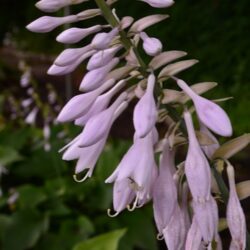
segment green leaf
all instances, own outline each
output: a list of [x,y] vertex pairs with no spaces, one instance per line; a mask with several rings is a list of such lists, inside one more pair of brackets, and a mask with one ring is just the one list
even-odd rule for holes
[[88,240],[78,244],[72,249],[75,250],[117,250],[119,241],[126,231],[126,229],[121,229],[123,230],[118,230],[105,234],[103,234],[94,238]]
[[0,165],[6,166],[7,165],[22,159],[22,158],[17,151],[13,149],[14,148],[0,146]]
[[19,200],[21,207],[28,207],[32,208],[36,206],[42,202],[46,200],[47,196],[45,194],[40,188],[34,186],[28,185],[24,185],[26,186],[23,186],[18,189],[19,193]]
[[17,212],[12,216],[11,220],[4,233],[3,238],[3,250],[22,250],[33,247],[37,242],[42,234],[47,230],[48,226],[48,216],[42,215],[37,212],[33,210],[25,209],[27,210],[22,210]]

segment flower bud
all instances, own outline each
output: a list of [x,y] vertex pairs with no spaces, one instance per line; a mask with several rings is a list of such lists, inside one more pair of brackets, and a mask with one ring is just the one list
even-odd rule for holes
[[162,44],[159,39],[150,37],[144,32],[143,31],[140,35],[143,41],[143,46],[144,50],[147,54],[151,56],[155,56],[161,53],[163,47]]
[[74,4],[78,4],[89,0],[73,0],[75,1],[69,0],[42,0],[38,2],[37,2],[35,6],[39,9],[45,12],[54,12],[68,5]]
[[108,47],[113,39],[118,33],[119,32],[118,28],[115,28],[110,31],[111,32],[105,33],[106,32],[96,34],[96,35],[93,39],[91,43],[93,49],[102,50],[108,48]]
[[139,0],[147,3],[151,6],[157,8],[165,8],[169,7],[174,4],[174,1],[172,0]]
[[177,83],[182,90],[193,100],[196,110],[198,116],[201,122],[207,127],[213,131],[213,132],[222,136],[231,136],[232,134],[232,128],[230,120],[225,112],[219,105],[196,94],[183,80],[177,79]]
[[74,120],[78,118],[88,111],[89,109],[95,101],[98,96],[116,82],[112,79],[107,81],[101,86],[101,87],[91,92],[86,93],[75,96],[67,103],[61,111],[57,119],[57,121],[62,122],[66,122]]
[[100,86],[103,82],[105,78],[111,69],[115,67],[118,64],[119,60],[118,58],[113,58],[108,64],[102,67],[89,71],[84,77],[80,85],[80,90],[83,91],[90,91],[95,89]]
[[117,52],[117,51],[121,49],[121,46],[117,46],[112,48],[111,48],[100,51],[93,55],[90,59],[87,65],[87,69],[90,70],[92,70],[101,67],[105,65],[112,60],[112,59]]
[[84,38],[91,34],[98,32],[101,30],[101,26],[99,25],[95,25],[95,26],[88,28],[71,28],[64,31],[60,34],[57,36],[56,40],[59,42],[66,44],[72,44],[76,43],[80,41]]
[[233,249],[238,250],[245,249],[246,245],[246,222],[243,210],[240,203],[239,199],[237,195],[235,183],[234,169],[232,165],[228,162],[227,171],[229,182],[229,186],[230,190],[229,194],[229,198],[227,206],[227,221],[228,225],[232,238],[230,249],[235,250]]
[[69,15],[71,16],[60,17],[44,16],[37,19],[28,25],[27,26],[26,28],[31,31],[33,32],[42,33],[50,32],[51,31],[57,27],[63,24],[67,23],[71,23],[77,21],[77,16],[73,15]]
[[141,138],[146,136],[153,128],[155,125],[157,118],[157,110],[154,98],[154,92],[155,80],[156,82],[155,75],[151,74],[148,79],[148,83],[146,92],[136,105],[134,111],[133,119],[136,132],[137,136],[141,137]]

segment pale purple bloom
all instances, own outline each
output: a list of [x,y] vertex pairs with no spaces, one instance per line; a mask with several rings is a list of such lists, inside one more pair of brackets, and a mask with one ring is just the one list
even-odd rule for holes
[[[136,198],[134,202],[133,208],[141,206],[151,198],[152,192],[152,183],[155,181],[157,173],[156,164],[154,159],[153,142],[153,137],[152,132],[145,137],[141,139],[136,137],[134,143],[128,151],[124,156],[117,168],[114,172],[106,181],[106,183],[119,182],[128,179],[132,181],[131,188],[136,192]],[[119,195],[123,195],[122,193]]]
[[89,119],[93,116],[97,114],[106,109],[110,102],[112,97],[124,86],[126,82],[125,80],[121,80],[111,89],[107,92],[97,97],[96,101],[93,104],[88,111],[88,112],[79,118],[75,120],[75,124],[79,126],[84,126]]
[[223,109],[220,106],[213,102],[196,94],[183,80],[177,79],[177,83],[182,90],[193,100],[196,110],[198,116],[201,122],[207,127],[213,131],[213,132],[222,136],[231,136],[232,134],[232,128],[231,123],[227,115]]
[[127,95],[124,91],[109,108],[94,116],[89,119],[83,131],[79,140],[79,143],[80,147],[85,147],[90,146],[96,143],[100,140],[104,138],[106,134],[110,129],[112,125],[113,121],[113,116],[116,110],[126,98],[128,96]]
[[144,50],[147,54],[151,56],[155,56],[159,54],[162,50],[163,47],[161,42],[160,40],[156,38],[150,37],[144,32],[143,31],[140,35],[143,41],[143,46]]
[[35,6],[39,9],[45,12],[54,12],[66,6],[73,4],[78,4],[89,0],[73,0],[75,1],[69,0],[42,0],[38,2],[37,2]]
[[113,85],[114,85],[115,81],[115,80],[111,79],[107,81],[102,85],[102,86],[95,90],[91,92],[89,92],[75,96],[65,105],[58,116],[57,121],[62,122],[66,122],[74,120],[80,117],[86,113],[95,101],[98,96]]
[[70,48],[65,50],[58,56],[54,62],[55,65],[60,66],[65,66],[73,64],[75,61],[79,59],[83,55],[91,50],[90,44],[81,48]]
[[96,35],[93,39],[91,43],[91,46],[94,48],[92,49],[100,50],[107,49],[111,42],[118,33],[119,32],[118,28],[114,28],[109,32],[108,33],[104,32],[96,34]]
[[83,39],[89,35],[100,31],[101,29],[101,25],[96,25],[89,28],[71,28],[64,31],[60,34],[57,36],[56,40],[59,42],[66,44],[73,44],[79,42]]
[[47,73],[50,75],[63,75],[68,74],[74,71],[79,65],[80,64],[86,59],[91,56],[95,53],[95,50],[91,50],[82,55],[76,60],[71,64],[64,66],[60,66],[53,64],[49,69]]
[[85,75],[80,85],[80,90],[83,91],[90,91],[95,89],[102,85],[103,82],[110,70],[112,69],[118,64],[119,60],[118,58],[113,58],[111,61],[104,66],[90,71]]
[[122,47],[121,46],[117,46],[115,47],[110,48],[103,50],[102,50],[94,54],[90,59],[87,65],[87,69],[90,70],[91,70],[104,66],[112,60],[114,56]]
[[141,138],[145,136],[152,130],[155,125],[157,118],[157,111],[156,104],[154,98],[154,97],[155,75],[151,74],[148,79],[147,89],[146,92],[136,105],[134,111],[133,120],[136,133]]
[[21,102],[22,107],[26,108],[32,104],[33,100],[32,98],[28,98],[24,100]]
[[154,183],[153,200],[154,217],[160,236],[163,232],[163,229],[168,225],[176,207],[178,205],[177,196],[177,189],[173,177],[172,172],[174,161],[174,154],[170,150],[168,142],[166,141],[160,161],[159,175]]
[[182,213],[180,208],[179,205],[177,205],[175,210],[168,225],[167,226],[163,231],[165,241],[167,246],[169,250],[183,250],[186,238],[186,235],[185,220]]
[[75,15],[69,15],[71,16],[60,17],[44,16],[37,19],[28,25],[27,26],[26,28],[31,31],[33,32],[42,33],[50,32],[51,31],[57,27],[63,24],[67,23],[71,23],[77,21],[77,16]]
[[206,243],[210,243],[216,238],[218,225],[218,208],[216,203],[213,197],[211,195],[209,199],[209,200],[202,202],[193,201],[193,205],[194,215],[196,219],[203,239]]
[[151,6],[157,8],[165,8],[169,7],[174,4],[174,1],[172,0],[139,0],[147,3]]
[[200,250],[200,249],[202,242],[202,236],[197,222],[195,217],[194,215],[191,226],[188,232],[186,241],[185,246],[185,250]]
[[31,70],[29,69],[27,69],[23,74],[21,77],[20,83],[22,87],[26,87],[29,86],[29,85],[31,81]]
[[235,184],[234,170],[233,166],[229,163],[227,168],[227,172],[229,181],[230,192],[229,193],[229,198],[227,206],[227,221],[230,232],[232,237],[232,241],[230,246],[230,250],[244,250],[246,246],[246,222],[243,210],[240,203],[239,199],[237,195]]
[[34,124],[39,110],[38,107],[34,107],[31,111],[27,116],[25,119],[25,122],[28,124],[32,125]]
[[186,111],[184,114],[184,117],[188,133],[189,146],[187,156],[185,162],[185,172],[190,189],[194,200],[198,202],[203,202],[209,199],[210,195],[211,187],[211,173],[209,164],[206,158],[201,149],[197,139],[195,133],[190,113]]
[[50,127],[48,123],[46,123],[43,128],[43,135],[46,140],[48,140],[50,138],[51,132]]

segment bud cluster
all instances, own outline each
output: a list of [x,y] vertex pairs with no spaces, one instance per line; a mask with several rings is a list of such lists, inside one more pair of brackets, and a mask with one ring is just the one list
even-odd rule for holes
[[[74,177],[76,181],[81,182],[92,176],[95,166],[104,147],[113,123],[127,107],[132,99],[139,98],[133,113],[134,134],[133,143],[111,176],[105,182],[113,184],[113,212],[110,208],[108,212],[111,217],[116,216],[126,208],[131,211],[144,205],[152,200],[156,225],[159,233],[158,238],[164,238],[169,250],[211,248],[215,244],[217,249],[222,249],[218,229],[219,224],[217,201],[212,194],[213,184],[210,162],[220,145],[212,132],[218,135],[227,137],[232,135],[232,127],[226,112],[215,102],[199,96],[217,85],[213,83],[201,83],[191,86],[174,76],[198,62],[194,60],[175,61],[187,54],[182,51],[170,51],[162,52],[163,48],[161,41],[148,35],[145,31],[150,26],[166,19],[169,15],[150,15],[134,22],[132,17],[126,16],[120,20],[112,6],[116,1],[95,0],[98,8],[85,10],[80,13],[63,17],[45,16],[36,20],[26,27],[33,32],[48,32],[65,23],[73,23],[102,15],[109,24],[98,24],[92,27],[82,28],[70,28],[59,34],[56,41],[67,44],[75,44],[92,35],[91,43],[82,47],[65,49],[56,59],[48,71],[50,75],[63,75],[73,72],[79,65],[87,60],[87,72],[84,76],[79,87],[81,93],[70,100],[61,111],[57,119],[60,122],[73,122],[83,128],[82,132],[62,149],[64,161],[77,160]],[[230,168],[228,168],[230,179],[230,197],[227,216],[233,240],[231,249],[244,249],[246,229],[244,219],[234,186],[235,185]],[[68,5],[83,3],[88,0],[42,0],[35,5],[41,10],[52,12]],[[170,0],[141,0],[154,8],[163,8],[171,6],[174,2]],[[176,165],[175,151],[182,145],[189,145],[185,161]],[[163,88],[165,81],[171,79],[181,91]],[[148,65],[143,61],[138,51],[141,45],[146,55],[152,57]],[[158,123],[165,124],[166,132],[160,137],[156,127]],[[195,110],[199,123],[199,130],[195,131],[192,116]],[[84,178],[78,179],[81,172],[85,173]],[[188,107],[188,100],[194,105]],[[234,227],[241,229],[240,234]]]

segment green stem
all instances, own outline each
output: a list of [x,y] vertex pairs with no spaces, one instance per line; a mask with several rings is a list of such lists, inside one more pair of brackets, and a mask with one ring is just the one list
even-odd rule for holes
[[[129,38],[127,37],[126,32],[125,33],[122,29],[119,33],[120,33],[121,41],[123,44],[125,48],[125,49],[129,51],[132,48],[135,55],[140,65],[140,72],[143,74],[141,75],[147,76],[147,67],[140,55],[137,49]],[[104,0],[95,0],[96,3],[102,12],[103,16],[112,27],[117,27],[119,24],[118,20],[116,19],[111,10]]]

